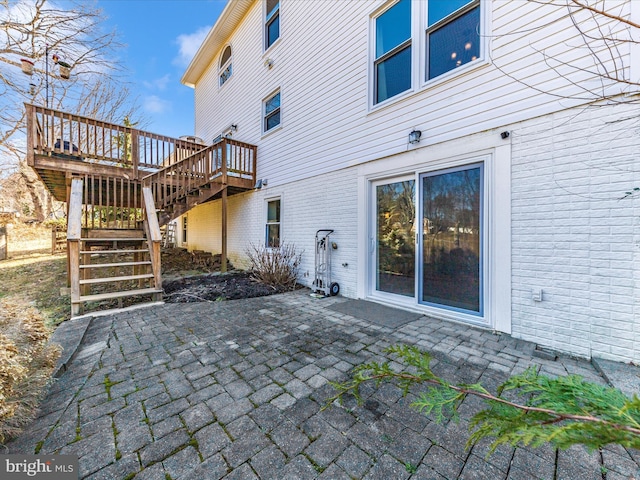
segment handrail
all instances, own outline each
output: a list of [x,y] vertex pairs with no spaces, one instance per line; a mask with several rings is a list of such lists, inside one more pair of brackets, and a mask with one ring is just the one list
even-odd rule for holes
[[161,240],[162,238],[152,192],[149,187],[143,187],[143,201],[145,212],[145,220],[144,225],[146,232],[147,239],[154,278],[154,287],[158,290],[162,288],[161,269]]
[[205,148],[182,160],[155,172],[143,177],[143,185],[152,188],[155,203],[158,208],[163,208],[177,201],[192,192],[205,186],[218,177],[223,185],[227,185],[230,177],[243,179],[255,184],[257,147],[252,145],[225,138],[215,144]]
[[30,141],[28,158],[32,160],[33,154],[66,156],[89,163],[96,163],[133,169],[135,179],[141,174],[145,174],[179,162],[201,149],[203,145],[186,140],[174,138],[100,120],[31,104],[25,104],[27,116],[28,134]]

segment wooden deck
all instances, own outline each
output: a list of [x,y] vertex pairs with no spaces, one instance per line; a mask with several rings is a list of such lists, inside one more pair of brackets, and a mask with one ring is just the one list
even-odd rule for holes
[[[222,196],[222,189],[231,195],[253,189],[256,181],[257,147],[226,138],[213,145],[208,146],[182,139],[178,139],[52,109],[26,104],[27,120],[27,163],[34,169],[57,200],[68,201],[71,178],[85,178],[85,205],[139,208],[142,184],[152,189],[157,210],[172,210],[174,205],[182,205],[177,211],[183,211],[186,204],[190,209],[197,204]],[[194,196],[198,197],[198,202],[188,201]]]
[[[67,203],[68,213],[67,235],[70,285],[72,294],[72,316],[81,313],[84,302],[148,294],[157,299],[161,292],[159,227],[178,217],[197,205],[217,199],[222,201],[222,235],[221,270],[226,271],[227,257],[227,197],[254,189],[256,182],[257,147],[226,138],[209,146],[182,139],[178,139],[56,110],[25,104],[27,116],[27,164],[33,168],[56,199]],[[135,243],[146,242],[145,252],[151,259],[140,264],[141,249],[134,250],[135,260],[118,262],[118,268],[133,267],[133,273],[87,277],[88,270],[107,268],[90,263],[91,249],[107,242],[117,254],[130,253],[126,241],[116,235],[115,239],[103,235],[113,236],[116,231],[140,231]],[[148,280],[152,283],[148,288],[92,294],[88,290],[93,285],[126,281],[142,284]],[[148,263],[152,271],[139,270]]]

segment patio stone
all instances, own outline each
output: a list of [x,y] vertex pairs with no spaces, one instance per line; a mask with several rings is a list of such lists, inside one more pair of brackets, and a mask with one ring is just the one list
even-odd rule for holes
[[[452,382],[480,382],[492,392],[511,373],[536,363],[546,373],[576,372],[594,381],[605,381],[589,362],[560,356],[554,361],[533,357],[534,345],[476,328],[415,315],[400,325],[386,326],[328,308],[349,300],[338,297],[314,300],[304,290],[268,297],[226,302],[160,305],[142,310],[133,310],[90,320],[80,351],[88,356],[71,360],[51,389],[35,422],[8,445],[7,453],[70,453],[80,457],[80,478],[99,479],[125,478],[134,474],[139,479],[321,479],[515,479],[544,478],[601,480],[600,456],[577,447],[557,453],[547,446],[537,449],[501,447],[487,459],[488,440],[467,449],[469,418],[484,406],[479,400],[467,397],[460,409],[461,421],[441,424],[409,407],[423,387],[413,388],[405,398],[395,385],[362,386],[362,405],[350,397],[323,410],[335,391],[328,381],[345,381],[353,367],[369,360],[388,361],[395,370],[401,366],[383,350],[400,342],[431,347],[433,371]],[[640,455],[609,446],[603,452],[607,480],[638,476]]]

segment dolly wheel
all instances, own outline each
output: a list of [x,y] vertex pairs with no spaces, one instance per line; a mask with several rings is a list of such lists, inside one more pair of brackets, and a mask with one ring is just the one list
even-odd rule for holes
[[339,284],[335,282],[334,282],[330,284],[329,291],[331,296],[335,296],[339,293],[340,289]]

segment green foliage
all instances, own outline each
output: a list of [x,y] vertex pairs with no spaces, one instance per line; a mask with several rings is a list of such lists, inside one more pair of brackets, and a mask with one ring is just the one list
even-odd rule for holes
[[427,385],[410,406],[425,414],[430,414],[439,422],[457,418],[457,409],[468,394],[484,399],[486,407],[472,417],[470,424],[471,433],[467,443],[468,447],[485,438],[492,439],[489,455],[501,444],[538,446],[548,443],[562,450],[579,444],[591,449],[596,449],[611,443],[633,448],[640,448],[640,400],[636,395],[631,400],[618,390],[587,382],[577,375],[554,378],[541,375],[534,366],[508,379],[492,394],[480,384],[452,384],[434,374],[430,367],[431,355],[411,346],[399,345],[388,348],[386,352],[395,356],[405,367],[399,371],[394,370],[389,362],[380,363],[372,362],[356,367],[351,380],[345,383],[332,383],[338,393],[328,401],[327,406],[335,400],[341,401],[345,394],[351,394],[361,403],[360,386],[366,382],[374,382],[377,388],[382,382],[394,382],[406,395],[414,385]]
[[405,464],[405,468],[406,470],[409,474],[413,474],[417,472],[417,467],[409,462],[406,462]]

